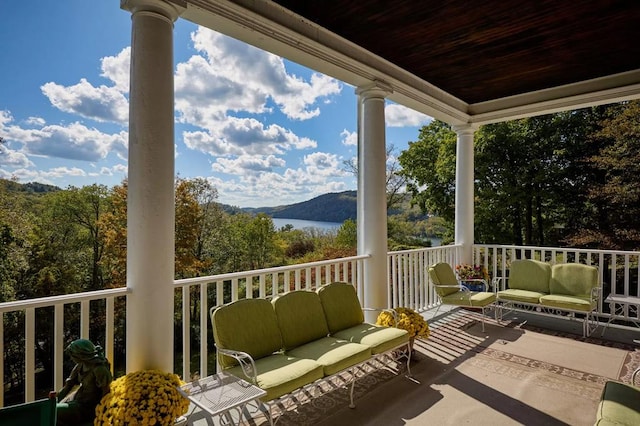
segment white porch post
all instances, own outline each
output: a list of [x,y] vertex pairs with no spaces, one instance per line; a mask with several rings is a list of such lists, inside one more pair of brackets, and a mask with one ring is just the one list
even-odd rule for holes
[[474,132],[477,128],[472,125],[461,125],[452,127],[457,134],[456,159],[455,215],[455,244],[459,244],[463,246],[460,261],[464,263],[472,263],[473,254],[472,253],[474,241]]
[[175,203],[174,198],[174,92],[173,69],[173,23],[180,13],[173,5],[159,0],[121,0],[121,7],[132,12],[132,32],[130,84],[127,241],[127,286],[130,291],[127,297],[126,316],[126,371],[156,368],[169,372],[173,371],[173,304]]
[[[372,256],[364,262],[363,272],[364,288],[364,308],[388,308],[387,231],[386,181],[386,149],[385,126],[385,97],[391,90],[379,82],[372,85],[358,88],[356,92],[359,100],[358,110],[358,201],[357,246],[358,254],[368,254]],[[367,312],[367,321],[375,321],[377,313]]]

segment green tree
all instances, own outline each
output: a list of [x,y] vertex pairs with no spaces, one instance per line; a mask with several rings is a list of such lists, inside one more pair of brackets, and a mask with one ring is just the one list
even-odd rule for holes
[[337,247],[356,248],[357,246],[357,225],[355,221],[350,219],[346,219],[339,228],[337,234],[335,243],[336,242]]

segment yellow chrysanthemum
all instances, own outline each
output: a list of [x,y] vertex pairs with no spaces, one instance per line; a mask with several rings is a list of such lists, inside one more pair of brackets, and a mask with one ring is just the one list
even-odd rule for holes
[[181,395],[176,387],[184,384],[177,375],[156,370],[145,370],[127,374],[113,381],[110,386],[110,393],[104,396],[96,409],[95,426],[110,425],[148,425],[171,426],[177,418],[187,412],[189,405],[189,400]]
[[394,321],[394,317],[391,313],[383,311],[378,317],[376,323],[380,325],[400,328],[408,331],[411,337],[417,337],[428,338],[430,332],[429,327],[427,322],[420,314],[409,308],[399,307],[394,309],[397,314],[397,325]]

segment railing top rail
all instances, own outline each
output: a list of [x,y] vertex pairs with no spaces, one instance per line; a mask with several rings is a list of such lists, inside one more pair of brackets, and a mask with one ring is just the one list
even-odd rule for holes
[[119,288],[107,289],[80,293],[59,295],[25,300],[20,300],[0,303],[0,312],[4,313],[13,311],[22,310],[29,308],[35,308],[59,305],[91,300],[104,299],[103,298],[124,296],[131,291],[125,287]]
[[290,265],[247,271],[243,271],[200,277],[189,278],[177,280],[174,281],[174,286],[179,287],[189,285],[228,280],[236,278],[240,278],[251,277],[260,275],[291,271],[312,267],[316,267],[339,263],[361,260],[372,257],[367,254],[327,260]]
[[416,249],[409,249],[397,251],[390,251],[386,254],[389,255],[396,255],[401,254],[414,253],[424,251],[436,250],[445,249],[458,248],[463,246],[460,244],[449,244],[451,245],[447,245],[432,247],[427,247]]
[[480,244],[476,243],[473,247],[501,248],[505,249],[542,250],[549,251],[553,250],[560,251],[565,251],[583,253],[600,253],[605,254],[628,255],[640,255],[640,251],[605,250],[599,249],[588,249],[565,247],[554,247],[532,246],[518,246],[512,245],[490,244]]

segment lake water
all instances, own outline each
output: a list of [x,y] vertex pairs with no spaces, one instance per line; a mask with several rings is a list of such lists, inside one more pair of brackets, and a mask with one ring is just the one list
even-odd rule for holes
[[331,222],[315,221],[294,219],[278,218],[272,218],[273,222],[276,229],[279,229],[283,227],[288,224],[292,225],[294,229],[314,228],[318,228],[322,230],[336,230],[342,225],[341,223]]
[[[314,228],[318,228],[324,231],[337,230],[341,225],[341,223],[331,222],[315,221],[294,219],[278,218],[272,218],[275,228],[279,229],[283,227],[288,224],[292,225],[294,229]],[[432,243],[432,247],[441,246],[441,239],[434,237],[430,239]]]

